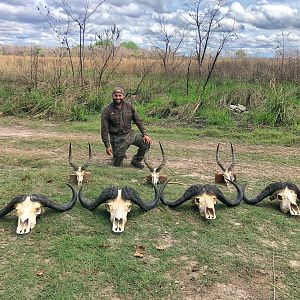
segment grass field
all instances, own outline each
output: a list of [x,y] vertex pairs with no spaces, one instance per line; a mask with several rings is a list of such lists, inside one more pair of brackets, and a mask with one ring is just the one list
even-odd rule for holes
[[[108,214],[103,204],[92,212],[85,209],[78,203],[69,212],[59,213],[48,209],[38,218],[36,227],[30,234],[21,236],[16,234],[17,219],[13,212],[0,219],[0,299],[7,299],[221,299],[225,300],[240,299],[254,300],[283,299],[295,300],[300,299],[300,218],[283,214],[275,203],[267,199],[255,206],[243,204],[231,210],[219,202],[216,207],[217,220],[205,221],[190,201],[172,210],[160,204],[148,213],[134,205],[123,233],[119,235],[112,232]],[[6,117],[0,115],[0,208],[17,194],[32,193],[42,193],[59,202],[65,202],[72,196],[66,183],[72,170],[67,159],[69,141],[73,142],[73,161],[79,164],[87,159],[89,141],[92,145],[93,161],[88,170],[92,173],[92,181],[84,186],[84,194],[94,200],[104,188],[112,185],[120,188],[127,185],[135,188],[146,202],[152,198],[152,189],[145,181],[148,169],[136,170],[130,167],[130,159],[135,152],[134,147],[128,150],[128,158],[120,168],[113,167],[100,140],[98,117],[92,117],[86,122],[49,122],[26,118]],[[225,164],[230,158],[229,140],[234,144],[237,157],[236,171],[238,183],[247,184],[246,195],[253,196],[272,181],[290,181],[300,186],[300,133],[279,129],[253,130],[244,132],[236,129],[229,131],[211,127],[200,129],[159,122],[148,124],[148,132],[154,140],[149,159],[154,163],[161,161],[158,140],[163,144],[168,161],[163,170],[164,175],[174,178],[166,190],[166,196],[172,200],[179,197],[192,184],[214,183],[214,174],[218,169],[215,159],[216,143],[221,143],[221,157]],[[235,197],[234,192],[227,191],[226,186],[218,186],[229,197]],[[144,249],[143,257],[135,256],[137,249]]]

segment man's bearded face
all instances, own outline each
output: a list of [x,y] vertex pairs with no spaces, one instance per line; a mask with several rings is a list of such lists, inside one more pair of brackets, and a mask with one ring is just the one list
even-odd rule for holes
[[115,105],[119,105],[123,102],[124,98],[124,94],[120,93],[114,93],[113,96],[113,101]]

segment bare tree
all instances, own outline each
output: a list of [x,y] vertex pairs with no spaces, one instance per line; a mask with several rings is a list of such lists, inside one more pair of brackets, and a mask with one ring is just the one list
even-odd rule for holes
[[[121,32],[115,24],[112,27],[104,29],[103,33],[99,34],[96,34],[94,43],[91,47],[92,51],[97,53],[96,57],[100,58],[99,68],[96,81],[96,84],[99,88],[103,83],[104,75],[106,72],[106,80],[110,78],[115,70],[122,61],[122,56],[115,62],[116,55],[119,49],[118,44],[119,44],[120,34]],[[108,67],[110,63],[110,68]]]
[[[211,2],[203,2],[203,0],[193,0],[187,4],[188,17],[187,20],[191,34],[192,44],[195,50],[195,55],[198,67],[198,73],[200,76],[198,92],[197,103],[190,117],[193,117],[201,105],[202,101],[201,97],[210,79],[218,59],[226,43],[233,37],[234,23],[229,27],[224,26],[222,22],[226,16],[222,13],[221,9],[226,4],[221,0],[217,0],[213,6]],[[208,65],[204,83],[201,89],[201,79],[204,74],[203,67],[205,61]]]
[[177,55],[185,37],[186,33],[185,29],[182,30],[177,27],[172,26],[167,24],[166,20],[159,14],[158,16],[159,20],[160,30],[154,33],[156,40],[156,45],[158,41],[159,46],[155,46],[154,48],[157,52],[162,62],[163,68],[167,74],[168,68],[171,72],[180,65],[184,61],[183,59],[179,60],[179,55]]
[[[85,41],[88,24],[92,16],[96,13],[99,8],[106,0],[99,1],[92,9],[90,6],[90,0],[85,0],[83,12],[74,12],[72,8],[66,0],[52,0],[54,4],[62,9],[63,13],[61,17],[60,23],[70,24],[74,24],[78,28],[79,50],[79,78],[81,89],[84,85],[84,61]],[[71,31],[65,31],[65,37],[64,42],[68,44],[68,39],[66,38]],[[45,7],[47,11],[47,15],[51,14],[50,13],[49,8]],[[68,26],[69,30],[72,27]]]

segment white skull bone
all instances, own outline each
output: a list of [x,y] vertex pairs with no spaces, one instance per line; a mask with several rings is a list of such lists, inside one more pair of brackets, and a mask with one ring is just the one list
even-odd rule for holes
[[216,219],[215,207],[214,207],[217,201],[217,197],[216,196],[211,194],[203,193],[203,194],[193,197],[192,201],[198,206],[200,213],[201,216],[205,217],[205,219]]
[[41,214],[42,210],[41,207],[42,207],[41,203],[35,201],[31,201],[30,196],[27,196],[25,200],[22,202],[17,204],[15,208],[17,216],[18,216],[18,224],[16,232],[18,234],[26,234],[28,233],[35,227],[36,223],[36,219],[39,214]]
[[130,211],[132,207],[132,205],[131,201],[122,199],[121,194],[122,190],[118,190],[118,197],[112,200],[108,200],[105,205],[108,212],[110,212],[110,220],[112,224],[112,231],[116,233],[120,233],[124,231],[126,222],[127,222],[127,215]]
[[290,189],[286,187],[285,189],[278,190],[270,196],[271,201],[272,200],[276,200],[279,202],[281,211],[285,213],[289,213],[288,212],[292,215],[300,215],[300,211],[298,206],[296,202],[297,200],[297,195],[294,190]]

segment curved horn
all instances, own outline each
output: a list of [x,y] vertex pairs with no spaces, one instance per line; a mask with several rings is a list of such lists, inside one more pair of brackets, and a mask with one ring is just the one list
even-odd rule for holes
[[220,160],[219,150],[220,142],[217,146],[216,153],[216,161],[219,166],[222,170],[224,172],[226,170],[224,166],[223,165]]
[[180,198],[174,201],[170,201],[164,198],[164,190],[167,184],[170,180],[170,179],[167,181],[162,185],[160,198],[162,202],[170,207],[175,207],[182,204],[193,197],[204,192],[204,187],[201,185],[193,185],[188,188]]
[[76,172],[78,170],[78,168],[72,161],[72,152],[71,143],[70,141],[69,148],[69,154],[68,159],[69,163],[73,168]]
[[229,167],[228,168],[229,171],[232,171],[236,163],[236,157],[233,147],[232,143],[230,141],[231,149],[232,161]]
[[228,180],[230,183],[234,185],[237,191],[237,196],[235,200],[231,201],[225,197],[221,190],[217,187],[213,185],[204,185],[205,188],[208,193],[212,193],[216,195],[217,199],[218,199],[224,204],[228,207],[233,207],[239,205],[243,198],[243,193],[242,189],[239,185],[232,181]]
[[245,192],[243,198],[246,203],[249,204],[255,204],[261,201],[272,194],[276,191],[280,189],[284,189],[287,185],[287,183],[281,182],[277,182],[269,185],[263,190],[262,190],[258,196],[252,199],[248,199],[245,194]]
[[21,202],[26,199],[26,195],[18,195],[13,198],[1,209],[0,210],[0,217],[1,217],[7,214],[12,211],[15,207],[16,204]]
[[[150,163],[148,160],[147,155],[144,156],[144,161],[146,165],[150,171],[150,172],[154,172],[154,168]],[[149,146],[147,150],[147,153],[150,149],[150,143]]]
[[89,146],[89,156],[88,161],[81,167],[81,171],[82,169],[83,171],[87,169],[86,168],[90,165],[92,159],[92,155],[90,143],[88,144]]
[[103,190],[95,201],[92,201],[84,197],[82,190],[83,187],[81,185],[78,196],[79,200],[83,207],[88,208],[86,209],[92,210],[96,208],[101,204],[105,202],[110,199],[114,199],[117,198],[118,194],[118,189],[114,187],[110,187],[106,188]]
[[162,160],[161,164],[157,167],[156,171],[159,172],[160,172],[163,167],[166,163],[166,159],[165,157],[163,148],[160,142],[159,142],[162,155],[163,160]]
[[149,210],[154,208],[157,204],[159,199],[159,193],[157,187],[157,186],[152,184],[152,185],[154,188],[155,192],[154,199],[149,203],[145,203],[141,198],[137,192],[132,188],[128,187],[127,186],[122,189],[122,198],[125,200],[130,200],[136,204],[142,209],[145,211],[149,211]]
[[77,193],[73,187],[69,184],[67,184],[70,188],[72,191],[72,197],[70,201],[64,204],[60,204],[55,202],[51,200],[47,197],[43,195],[39,194],[34,194],[30,197],[32,201],[37,201],[41,203],[42,205],[55,210],[62,212],[64,212],[71,209],[75,204],[77,199]]

